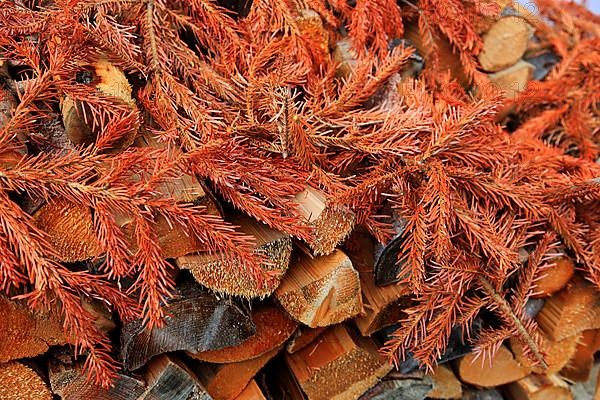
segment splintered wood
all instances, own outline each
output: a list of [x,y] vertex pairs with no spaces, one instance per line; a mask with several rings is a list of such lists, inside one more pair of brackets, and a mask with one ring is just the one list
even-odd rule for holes
[[363,393],[391,370],[392,366],[382,358],[378,353],[376,344],[369,339],[353,334],[345,326],[338,325],[329,329],[319,338],[303,349],[293,354],[286,354],[286,362],[309,400],[335,400],[356,399]]
[[276,299],[287,312],[295,319],[312,328],[331,325],[341,322],[356,315],[362,311],[362,301],[360,291],[360,283],[358,274],[347,255],[340,250],[335,250],[331,255],[312,257],[305,254],[298,254],[298,258],[293,260],[290,270],[285,276],[280,285],[274,293]]
[[176,262],[179,268],[190,270],[197,282],[217,292],[250,298],[257,297],[265,297],[271,294],[279,284],[288,267],[292,249],[292,241],[289,235],[277,231],[249,217],[233,218],[232,223],[240,227],[240,231],[253,237],[256,242],[255,253],[265,256],[266,262],[261,265],[262,269],[269,274],[269,279],[264,279],[259,282],[252,275],[244,272],[239,265],[229,265],[217,254],[209,254],[205,253],[193,254],[177,258]]

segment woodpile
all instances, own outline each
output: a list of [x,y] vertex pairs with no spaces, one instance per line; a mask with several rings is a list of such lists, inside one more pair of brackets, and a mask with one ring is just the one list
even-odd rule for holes
[[[39,279],[28,281],[31,270],[2,275],[3,267],[15,261],[2,245],[17,253],[10,230],[0,227],[0,314],[0,400],[391,400],[396,399],[547,400],[600,400],[600,293],[590,260],[596,254],[600,235],[582,225],[597,226],[598,217],[578,220],[584,206],[575,193],[588,200],[598,195],[598,176],[583,188],[570,181],[587,172],[570,158],[585,150],[570,147],[560,167],[540,155],[540,160],[564,172],[560,181],[572,210],[545,200],[553,193],[515,194],[507,181],[518,175],[520,189],[535,185],[519,172],[494,168],[495,159],[476,160],[485,167],[446,167],[448,158],[471,161],[481,144],[474,140],[462,150],[452,148],[484,117],[494,123],[481,131],[490,137],[506,128],[520,107],[514,103],[533,81],[543,81],[567,50],[542,35],[539,17],[511,1],[495,1],[501,14],[488,13],[476,26],[481,48],[476,55],[466,54],[459,44],[427,26],[418,2],[401,0],[406,14],[401,37],[382,47],[412,51],[397,68],[363,61],[346,29],[337,29],[338,19],[362,1],[348,2],[334,13],[318,1],[286,3],[321,4],[321,10],[302,9],[265,22],[250,13],[257,24],[272,25],[290,17],[299,31],[280,29],[287,34],[302,35],[314,52],[305,57],[333,59],[326,77],[351,85],[360,73],[376,81],[375,71],[383,68],[388,82],[363,99],[346,92],[340,116],[327,108],[299,123],[301,97],[313,90],[334,96],[318,79],[306,83],[310,89],[292,93],[257,74],[252,85],[241,74],[230,81],[230,90],[180,105],[146,92],[118,61],[105,57],[99,44],[94,63],[85,63],[73,54],[72,68],[88,70],[75,83],[118,106],[122,135],[106,138],[106,128],[83,100],[63,93],[51,113],[60,127],[44,145],[23,141],[0,155],[0,185],[30,147],[50,146],[57,155],[97,145],[86,157],[136,150],[167,152],[182,164],[154,187],[148,172],[129,159],[112,164],[103,159],[83,175],[103,197],[80,196],[106,208],[97,208],[60,191],[52,195],[25,185],[10,187],[25,216],[23,225],[38,235],[48,251],[32,261],[49,260]],[[233,154],[228,162],[241,165],[237,175],[219,171],[201,176],[198,158],[260,142],[259,155],[278,148],[277,162],[301,156],[327,159],[325,152],[288,154],[293,123],[299,132],[318,126],[298,141],[336,142],[336,178],[317,163],[302,178],[256,195],[263,181],[252,182],[252,170]],[[12,82],[9,76],[23,65],[12,65],[0,54],[0,131],[13,113],[30,78]],[[396,100],[418,117],[431,118],[431,126],[408,128],[411,145],[390,151],[396,133],[390,104]],[[209,122],[233,137],[244,129],[255,134],[224,150],[209,148],[199,126]],[[139,76],[159,75],[160,37],[143,20],[141,31],[151,31],[152,46],[124,48],[120,57],[149,53],[154,63]],[[414,80],[429,63],[437,65],[439,76],[426,75],[429,84],[453,86],[443,95],[431,95],[429,111],[414,106],[427,87]],[[206,64],[200,74],[174,78],[161,88],[166,93],[198,81],[217,86],[219,75]],[[462,110],[467,94],[454,102],[447,94],[461,89],[473,97],[490,92],[503,100],[491,108]],[[177,21],[175,35],[190,43],[198,36],[183,2],[167,16]],[[548,117],[546,108],[533,116],[535,126],[563,119],[573,131],[593,123],[596,141],[599,117],[586,111],[583,120]],[[79,325],[62,307],[72,296],[77,300],[68,304],[89,322],[97,341],[86,347],[72,328]],[[200,1],[190,7],[211,15],[236,10],[248,16],[242,1]],[[140,297],[117,306],[89,288],[94,279],[111,281],[116,293]],[[147,194],[134,208],[108,206],[127,187],[125,181]],[[293,74],[255,45],[258,61],[246,69],[274,68],[279,75]],[[112,386],[89,375],[89,362],[115,358],[119,365],[105,364]],[[168,107],[185,122],[159,121],[163,115],[146,113],[143,102],[153,102]],[[345,191],[332,189],[353,178],[352,162],[374,175]],[[185,224],[192,213],[164,213],[150,208],[155,203],[166,209],[199,210],[204,228]],[[206,55],[197,43],[164,57],[179,70],[178,54]],[[356,130],[378,124],[390,130],[384,144],[370,140],[373,132]],[[140,3],[149,22],[168,6],[149,0]],[[109,192],[115,182],[101,180],[102,171],[132,170],[115,180],[124,186]],[[366,166],[371,153],[398,156],[397,161]],[[252,104],[266,87],[281,96],[277,101]],[[129,41],[135,31],[111,18],[106,21]],[[517,144],[535,154],[540,149],[534,134]],[[433,140],[423,150],[413,147],[421,128]],[[278,144],[264,133],[258,122],[278,127]],[[542,128],[544,140],[560,142],[562,132]],[[155,276],[145,269],[154,256],[164,262]],[[223,40],[239,32],[207,25]],[[354,114],[353,103],[372,106],[372,115]],[[237,108],[266,114],[222,117]],[[160,294],[154,303],[158,324],[150,314],[149,293]],[[235,250],[259,261],[252,271]],[[172,122],[174,130],[158,140],[155,132]],[[74,289],[70,285],[78,274],[93,277]],[[58,286],[63,296],[36,301]],[[407,201],[397,199],[415,187],[421,189]],[[199,122],[200,104],[213,120]],[[358,203],[379,196],[370,210]],[[195,230],[219,225],[204,237]],[[118,251],[105,246],[110,233]],[[145,291],[140,279],[161,291]],[[474,72],[465,67],[465,60],[478,66]],[[380,7],[364,0],[364,10]],[[62,83],[59,73],[47,85]],[[427,335],[432,331],[439,335],[435,344]],[[590,153],[599,145],[587,139]],[[337,128],[344,136],[326,136]],[[492,193],[483,200],[472,193]],[[528,217],[535,222],[520,230]],[[205,169],[221,166],[221,158]],[[51,176],[49,186],[63,180]],[[244,100],[235,86],[244,86]],[[446,113],[431,117],[438,107]],[[371,210],[385,210],[385,218]],[[564,214],[573,219],[562,225]],[[65,185],[79,190],[78,182]]]

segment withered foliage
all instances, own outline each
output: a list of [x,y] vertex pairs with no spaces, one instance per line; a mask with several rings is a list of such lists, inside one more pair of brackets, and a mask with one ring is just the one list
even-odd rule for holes
[[[489,354],[511,335],[521,339],[536,362],[545,363],[537,345],[536,323],[525,315],[524,304],[535,288],[533,279],[562,242],[591,281],[600,287],[600,169],[598,165],[600,73],[599,19],[577,5],[539,1],[539,10],[548,20],[539,19],[535,34],[562,59],[544,81],[534,82],[511,104],[490,88],[475,59],[482,47],[481,32],[500,8],[491,1],[256,0],[249,2],[202,0],[30,0],[0,2],[0,54],[4,69],[0,121],[0,290],[26,299],[34,309],[57,305],[78,353],[87,355],[87,368],[97,383],[108,384],[117,366],[110,357],[110,341],[94,328],[92,316],[81,307],[81,296],[101,299],[123,319],[143,317],[148,327],[162,323],[161,305],[174,287],[154,229],[158,217],[182,226],[245,273],[264,280],[251,239],[202,207],[179,203],[159,192],[158,186],[183,174],[196,174],[236,209],[302,240],[311,231],[296,211],[294,196],[308,183],[322,188],[332,204],[350,208],[378,240],[386,241],[391,232],[382,211],[391,209],[408,222],[398,259],[402,284],[410,286],[415,302],[384,351],[396,360],[408,353],[430,368],[445,350],[452,327],[462,326],[479,352]],[[61,264],[47,238],[22,207],[24,197],[52,201],[56,196],[93,209],[94,230],[105,260],[96,272]],[[46,133],[65,97],[71,99],[95,135],[91,145],[58,147]],[[98,59],[107,59],[125,72],[134,89],[135,108],[81,80]],[[424,70],[417,79],[399,73],[413,61],[414,49],[402,39],[405,23],[416,23],[428,51]],[[470,87],[460,86],[437,53],[437,39],[447,41],[460,60]],[[352,46],[352,74],[347,78],[335,73],[340,63],[331,56],[337,41],[347,35]],[[124,140],[144,130],[165,144],[164,149],[125,148]],[[474,334],[469,327],[483,308],[497,316],[498,323]],[[125,214],[135,222],[135,252],[116,219]],[[497,112],[510,108],[519,127],[509,133]],[[524,264],[517,254],[524,246],[532,252]],[[120,281],[133,280],[126,289]]]

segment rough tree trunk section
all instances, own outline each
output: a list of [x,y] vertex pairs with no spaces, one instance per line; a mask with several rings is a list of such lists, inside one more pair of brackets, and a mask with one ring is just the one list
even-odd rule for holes
[[295,199],[298,204],[298,211],[314,229],[308,244],[313,252],[317,255],[326,255],[332,253],[335,249],[350,233],[354,227],[355,217],[351,210],[333,208],[326,203],[325,195],[316,189],[307,186],[306,189],[296,195]]
[[57,254],[58,261],[67,262],[74,262],[87,260],[99,256],[101,252],[95,233],[91,209],[86,206],[70,202],[62,198],[55,198],[41,206],[33,215],[32,219],[34,224],[48,235],[48,241]]
[[481,66],[485,71],[492,72],[496,72],[507,68],[513,65],[519,61],[525,52],[532,32],[532,29],[525,19],[514,16],[507,16],[501,18],[493,24],[489,30],[483,36],[483,47],[481,52],[478,57]]
[[513,382],[523,378],[528,375],[530,371],[518,363],[514,358],[512,354],[505,346],[501,346],[495,354],[492,360],[483,360],[480,358],[475,361],[475,355],[471,353],[460,359],[456,363],[456,368],[458,376],[462,382],[480,387],[489,388],[498,386]]
[[146,370],[145,377],[147,387],[144,393],[137,400],[212,400],[202,384],[191,370],[173,356],[161,355],[153,360],[148,366]]
[[558,341],[577,334],[585,330],[600,328],[600,292],[595,289],[592,285],[577,276],[562,290],[547,299],[543,307],[536,317],[537,322],[544,332],[553,340]]
[[377,345],[369,339],[356,335],[343,325],[339,325],[329,329],[319,338],[303,349],[293,354],[285,354],[286,361],[290,369],[309,400],[336,400],[355,399],[375,384],[392,369],[391,365],[381,358],[377,350]]
[[217,292],[249,298],[260,297],[265,297],[271,294],[279,284],[289,265],[292,248],[292,242],[290,236],[275,230],[249,217],[239,217],[230,221],[240,227],[240,231],[255,238],[256,242],[255,252],[264,255],[268,262],[261,265],[262,269],[270,274],[273,279],[263,280],[257,288],[258,282],[249,274],[241,272],[239,265],[229,265],[216,254],[201,253],[179,257],[176,261],[179,268],[190,270],[197,282]]
[[360,291],[360,283],[358,274],[347,255],[340,250],[336,250],[333,254],[325,256],[313,257],[303,254],[298,254],[298,258],[292,261],[292,266],[275,292],[275,297],[285,310],[295,319],[313,328],[331,325],[341,322],[356,315],[362,311],[362,301]]
[[434,370],[431,376],[433,380],[433,389],[427,393],[427,397],[434,399],[458,399],[462,398],[462,387],[460,382],[456,377],[452,369],[446,365],[438,365]]
[[230,363],[243,361],[259,357],[264,354],[282,346],[285,341],[294,333],[298,324],[289,317],[278,307],[268,304],[259,306],[257,310],[252,313],[252,319],[256,327],[256,332],[253,336],[236,346],[228,347],[218,350],[195,353],[188,353],[188,355],[196,359],[213,363]]
[[21,363],[12,361],[4,364],[0,364],[0,399],[5,400],[52,400],[52,394],[40,376],[32,369]]
[[66,339],[62,328],[62,324],[56,313],[35,313],[29,310],[25,305],[20,302],[10,300],[3,296],[0,296],[0,314],[4,317],[0,327],[0,363],[21,358],[32,357],[45,353],[49,348],[49,346],[66,344]]
[[568,386],[559,376],[554,374],[548,375],[540,375],[532,374],[507,386],[507,392],[510,399],[515,400],[572,400],[573,398]]
[[255,333],[255,327],[248,313],[242,306],[230,299],[218,298],[213,294],[196,286],[181,291],[180,295],[165,307],[165,312],[168,316],[163,327],[149,330],[145,329],[141,321],[137,320],[124,325],[121,337],[121,356],[126,370],[134,370],[142,366],[154,356],[166,352],[183,350],[196,353],[202,351],[221,349],[225,347],[238,345]]
[[249,383],[258,372],[272,358],[277,354],[280,348],[276,348],[256,358],[249,360],[234,363],[222,364],[203,364],[195,369],[197,374],[206,388],[213,400],[233,400],[243,392]]

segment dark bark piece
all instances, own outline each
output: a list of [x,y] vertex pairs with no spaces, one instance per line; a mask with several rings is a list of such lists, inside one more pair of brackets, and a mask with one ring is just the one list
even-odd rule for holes
[[145,375],[147,386],[146,391],[140,396],[138,400],[211,400],[211,398],[202,384],[191,370],[184,364],[173,356],[165,355],[160,355],[153,360],[147,367]]
[[533,65],[535,69],[533,75],[533,80],[542,80],[546,78],[546,77],[554,67],[561,60],[556,54],[551,51],[546,51],[546,52],[529,57],[525,57],[524,60]]
[[142,380],[122,374],[117,374],[117,376],[113,381],[113,386],[109,388],[105,388],[95,385],[88,381],[81,365],[70,365],[51,358],[49,368],[49,375],[52,391],[63,400],[80,400],[84,399],[105,400],[137,400],[144,391],[145,385]]
[[252,319],[256,327],[256,334],[237,346],[222,348],[224,349],[195,353],[188,353],[189,356],[199,360],[215,363],[226,363],[237,362],[252,359],[260,356],[276,348],[279,348],[295,331],[298,324],[293,320],[277,306],[270,304],[266,304],[261,306],[252,313]]
[[397,282],[401,279],[400,274],[403,265],[398,262],[398,256],[403,240],[403,236],[407,221],[400,216],[394,213],[392,222],[394,230],[396,234],[388,243],[384,245],[377,243],[374,250],[375,262],[373,269],[374,278],[376,286],[383,286],[390,285]]
[[3,296],[0,296],[0,312],[3,316],[3,320],[0,326],[0,364],[12,360],[27,357],[32,357],[46,352],[50,346],[65,344],[66,340],[60,319],[57,313],[35,313],[29,310],[26,305],[18,301],[10,300]]
[[9,362],[4,364],[0,364],[0,399],[5,400],[52,400],[52,394],[40,376],[35,371],[23,364],[18,362]]
[[462,385],[450,367],[446,365],[437,365],[429,376],[433,379],[433,387],[431,391],[427,393],[427,397],[434,399],[458,399],[462,398]]
[[463,400],[504,400],[504,398],[501,394],[497,389],[466,389],[463,395]]
[[255,333],[255,327],[247,310],[237,302],[227,298],[218,298],[213,294],[197,285],[181,289],[177,297],[165,306],[165,312],[168,316],[165,321],[165,326],[148,330],[144,328],[140,319],[124,325],[121,337],[121,355],[125,368],[129,370],[138,369],[154,356],[166,352],[183,350],[196,353],[202,351],[215,350],[230,346],[239,345]]
[[431,377],[425,377],[422,379],[387,379],[385,378],[380,382],[361,396],[358,400],[424,400],[433,387],[433,383]]

